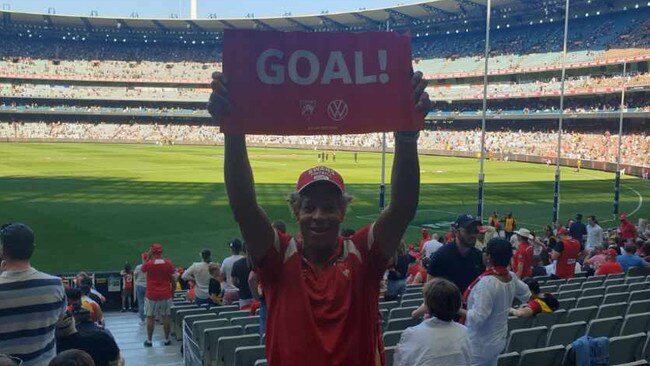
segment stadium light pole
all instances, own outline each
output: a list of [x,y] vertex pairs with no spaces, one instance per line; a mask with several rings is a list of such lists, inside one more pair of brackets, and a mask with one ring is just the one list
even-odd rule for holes
[[[385,180],[386,158],[386,152],[387,148],[386,137],[386,132],[382,132],[382,144],[381,165],[379,197],[379,212],[383,211],[385,207]],[[390,19],[386,19],[386,31],[389,32],[390,30]]]
[[613,208],[613,214],[616,215],[619,213],[620,179],[621,175],[621,171],[620,167],[621,163],[622,135],[623,131],[625,94],[626,84],[627,86],[626,77],[626,64],[624,61],[623,68],[623,80],[621,94],[621,100],[619,110],[619,125],[618,140],[617,159],[615,177],[614,197]]
[[569,10],[570,0],[566,0],[565,5],[564,33],[563,38],[563,47],[561,65],[560,105],[558,127],[557,150],[555,176],[554,187],[553,210],[553,224],[557,223],[559,218],[560,192],[560,168],[561,150],[562,134],[564,111],[565,78],[566,76],[566,60],[568,36]]
[[488,63],[490,48],[490,43],[489,39],[490,33],[491,7],[491,0],[488,0],[486,6],[486,22],[484,59],[483,92],[481,129],[480,150],[480,165],[478,177],[478,199],[477,216],[479,220],[482,220],[483,214],[484,182],[485,143],[486,125],[487,92],[488,88]]

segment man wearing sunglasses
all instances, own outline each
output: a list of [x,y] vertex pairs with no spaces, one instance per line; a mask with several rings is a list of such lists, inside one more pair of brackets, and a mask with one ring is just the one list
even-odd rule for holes
[[59,278],[38,271],[30,266],[30,260],[35,248],[33,231],[27,225],[20,223],[11,223],[0,226],[0,256],[2,260],[0,268],[0,354],[5,354],[22,359],[25,366],[46,365],[55,355],[55,338],[54,327],[58,320],[65,312],[67,303],[64,289]]

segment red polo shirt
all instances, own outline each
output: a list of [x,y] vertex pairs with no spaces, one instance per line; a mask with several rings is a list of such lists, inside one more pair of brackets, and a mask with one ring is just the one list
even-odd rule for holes
[[342,237],[338,238],[337,248],[330,262],[317,274],[311,264],[303,257],[301,247],[291,236],[277,233],[274,247],[268,250],[259,269],[259,273],[264,285],[265,298],[268,304],[266,350],[269,365],[352,366],[383,365],[383,350],[378,308],[379,284],[387,263],[372,235],[372,226],[366,226],[347,240]]
[[555,246],[561,253],[557,260],[556,267],[556,271],[555,275],[560,278],[568,279],[569,278],[573,278],[575,274],[575,265],[580,252],[580,244],[577,240],[570,238],[566,238],[561,240],[562,241]]
[[171,262],[167,259],[155,259],[144,263],[141,269],[143,273],[147,273],[147,285],[145,297],[150,300],[157,301],[172,299],[171,276],[176,272]]
[[512,271],[516,272],[520,263],[523,263],[523,268],[521,278],[532,277],[533,247],[529,242],[525,241],[520,243],[512,259]]
[[606,262],[602,263],[596,271],[595,274],[598,275],[614,274],[623,273],[623,270],[621,265],[615,260],[607,260]]

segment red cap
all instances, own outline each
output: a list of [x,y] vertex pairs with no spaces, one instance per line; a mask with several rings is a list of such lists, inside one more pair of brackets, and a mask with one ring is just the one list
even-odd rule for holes
[[616,257],[618,256],[618,252],[614,249],[608,249],[606,252],[606,254],[607,256]]
[[152,253],[156,254],[160,254],[163,252],[163,248],[161,244],[157,243],[151,245],[151,249]]
[[568,231],[565,227],[561,227],[557,229],[557,234],[560,235],[567,234],[568,232]]
[[627,215],[625,213],[621,213],[619,217],[620,220],[625,220],[627,219]]
[[337,172],[329,167],[322,166],[318,166],[307,170],[302,173],[299,178],[296,185],[296,190],[300,192],[307,187],[312,184],[320,181],[324,181],[329,182],[335,185],[341,192],[345,192],[345,188],[343,179],[341,175]]

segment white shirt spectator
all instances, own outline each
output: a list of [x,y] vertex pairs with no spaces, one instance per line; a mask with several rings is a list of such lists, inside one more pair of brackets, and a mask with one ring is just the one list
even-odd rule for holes
[[395,351],[393,366],[424,366],[471,365],[471,349],[466,327],[455,322],[448,322],[432,317],[413,327],[407,328],[402,334],[401,339]]
[[142,265],[143,264],[140,264],[135,267],[134,272],[135,281],[135,285],[138,286],[146,287],[146,283],[147,275],[146,273],[141,271]]
[[587,230],[587,234],[586,249],[594,249],[595,246],[602,244],[603,240],[603,230],[601,226],[597,224],[593,225],[595,226],[586,225]]
[[443,244],[437,240],[435,238],[424,243],[423,248],[424,246],[424,253],[426,257],[430,257],[433,253],[443,246]]
[[232,276],[231,276],[233,264],[238,260],[242,258],[245,258],[241,255],[231,255],[223,260],[221,267],[221,270],[222,274],[225,274],[227,283],[232,284]]
[[523,302],[527,302],[531,294],[527,285],[516,277],[514,273],[510,272],[511,280],[504,283],[494,276],[484,276],[471,291],[468,300],[468,308],[466,322],[470,343],[472,347],[472,365],[496,365],[498,356],[505,348],[508,331],[507,326],[508,312],[515,298]]
[[209,267],[209,263],[203,262],[195,262],[182,274],[182,279],[186,281],[194,278],[195,282],[195,294],[197,298],[204,299],[209,299],[209,284],[211,277],[208,269]]

